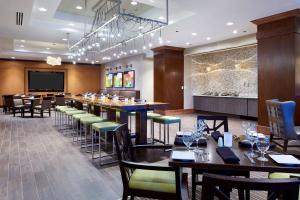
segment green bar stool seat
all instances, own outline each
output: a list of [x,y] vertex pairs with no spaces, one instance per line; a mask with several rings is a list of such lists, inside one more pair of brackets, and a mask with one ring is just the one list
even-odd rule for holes
[[[80,141],[78,140],[80,128],[80,119],[88,117],[97,117],[93,114],[88,113],[85,113],[81,114],[76,114],[72,115],[73,127],[73,128],[76,133],[76,142]],[[73,142],[75,138],[75,134],[73,134]]]
[[[166,125],[167,127],[167,142],[169,145],[169,125],[172,124],[177,124],[178,122],[179,132],[181,129],[181,118],[172,116],[157,116],[152,118],[153,122],[153,136],[154,134],[154,123],[158,123],[159,125],[159,139],[154,139],[154,141],[161,142],[164,144],[166,144]],[[161,137],[161,124],[163,124],[164,128],[164,139],[162,142]]]
[[[60,120],[60,113],[63,109],[70,108],[69,106],[56,106],[55,109],[55,125],[57,125],[57,122],[61,122],[59,121],[57,120]],[[59,115],[56,113],[59,112]]]
[[[105,137],[104,142],[105,140],[105,146],[107,146],[107,133],[108,131],[112,131],[114,130],[122,124],[110,121],[104,121],[106,122],[94,123],[91,125],[92,133],[92,159],[94,159],[94,138],[98,137],[97,136],[97,132],[99,133],[98,142],[99,140],[98,148],[99,146],[98,151],[99,155],[100,165],[102,165],[102,158],[105,157],[109,156],[114,155],[114,151],[114,147],[111,149],[113,149],[113,153],[108,155],[104,156],[101,155],[101,133],[105,133]],[[112,144],[112,146],[114,146],[114,141]],[[108,163],[105,164],[111,164],[112,162]]]
[[[89,131],[91,134],[91,126],[93,123],[97,123],[106,121],[106,120],[100,117],[94,116],[92,117],[85,117],[80,119],[80,140],[82,140],[82,128],[84,131],[85,142],[85,147],[87,147],[87,137]],[[83,147],[81,142],[81,148]],[[92,139],[93,141],[93,138]]]

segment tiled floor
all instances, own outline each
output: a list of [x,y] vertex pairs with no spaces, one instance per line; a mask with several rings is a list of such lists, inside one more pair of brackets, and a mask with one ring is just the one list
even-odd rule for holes
[[[27,118],[13,117],[10,115],[4,115],[1,110],[0,115],[0,200],[42,200],[46,199],[53,200],[85,200],[83,199],[115,200],[120,198],[122,193],[122,183],[120,177],[118,166],[98,169],[92,163],[89,155],[80,151],[77,145],[73,144],[71,138],[63,135],[55,129],[53,118]],[[180,116],[182,119],[182,130],[189,130],[193,128],[196,115],[186,115]],[[241,120],[237,118],[230,118],[229,123],[230,131],[235,134],[241,134],[241,130],[240,126]],[[177,132],[177,126],[170,126],[171,142]]]

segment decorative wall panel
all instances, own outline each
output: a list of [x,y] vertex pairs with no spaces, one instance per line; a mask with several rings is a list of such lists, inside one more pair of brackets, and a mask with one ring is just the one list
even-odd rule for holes
[[257,97],[257,46],[255,45],[231,49],[215,52],[210,52],[203,54],[197,54],[192,56],[192,88],[194,96],[195,95],[229,96],[250,97]]

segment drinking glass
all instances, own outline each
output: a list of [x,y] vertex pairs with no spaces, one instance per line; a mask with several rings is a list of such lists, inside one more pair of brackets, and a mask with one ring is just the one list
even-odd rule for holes
[[261,137],[257,137],[257,139],[256,144],[258,149],[261,153],[261,157],[258,158],[258,160],[265,162],[269,160],[266,157],[265,159],[265,154],[268,150],[270,146],[270,141],[269,137],[263,136],[259,136]]
[[192,132],[185,132],[183,135],[183,142],[186,146],[188,151],[190,151],[190,147],[192,144],[194,140]]
[[243,130],[244,130],[245,135],[247,135],[247,131],[250,129],[251,125],[251,123],[247,121],[242,121],[242,125],[241,125]]
[[249,128],[246,132],[246,135],[247,139],[251,145],[251,152],[247,154],[249,155],[249,156],[253,158],[258,156],[254,153],[253,148],[254,145],[256,141],[257,137],[256,124],[250,124]]

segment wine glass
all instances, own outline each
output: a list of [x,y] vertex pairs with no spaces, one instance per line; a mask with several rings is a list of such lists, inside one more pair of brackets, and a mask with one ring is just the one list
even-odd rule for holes
[[242,121],[242,125],[241,123],[242,128],[244,131],[245,135],[247,135],[247,131],[250,129],[251,125],[251,123],[247,121]]
[[250,124],[249,128],[246,132],[246,135],[247,139],[251,145],[251,152],[247,154],[251,157],[253,158],[258,156],[254,153],[253,148],[254,145],[256,141],[257,137],[256,124],[252,123],[254,124]]
[[269,137],[264,136],[261,136],[257,137],[257,139],[256,144],[258,149],[261,153],[261,157],[258,158],[258,160],[265,162],[269,160],[266,157],[265,159],[265,154],[268,150],[270,146],[270,141]]
[[190,147],[192,144],[194,140],[192,132],[185,132],[183,135],[183,142],[186,146],[188,151],[190,151]]

